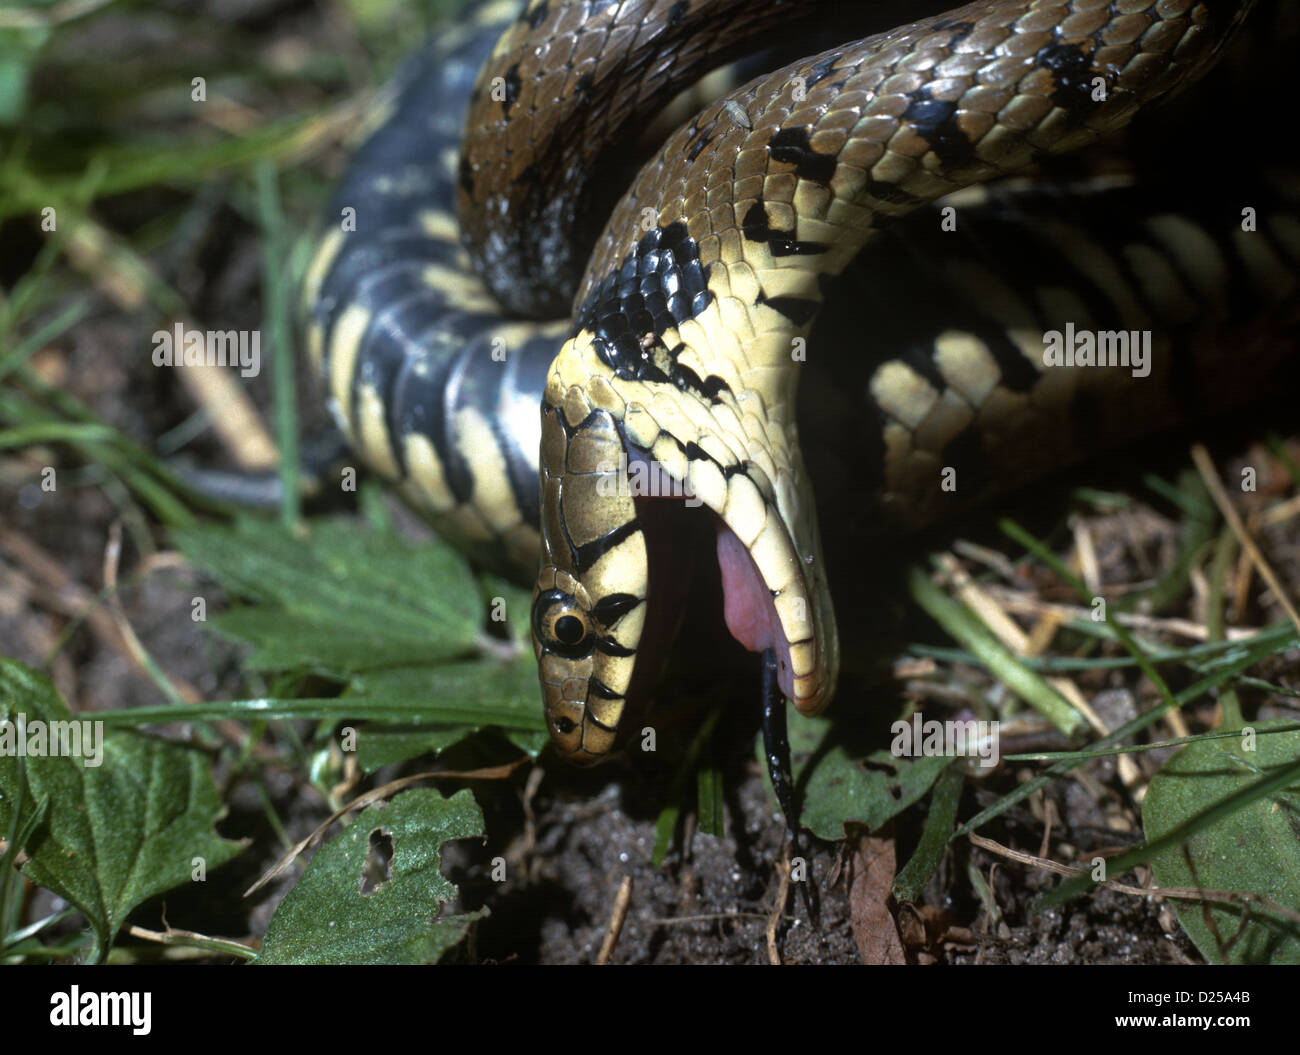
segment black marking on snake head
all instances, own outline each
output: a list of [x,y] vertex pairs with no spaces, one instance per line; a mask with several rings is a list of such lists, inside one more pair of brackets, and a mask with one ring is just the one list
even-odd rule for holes
[[[589,677],[588,682],[588,695],[599,699],[610,700],[617,700],[624,699],[623,695],[618,693],[595,677]],[[596,720],[596,724],[601,724]]]
[[957,103],[953,101],[933,99],[928,84],[912,95],[912,101],[901,119],[912,124],[917,134],[926,141],[932,151],[946,164],[954,164],[966,160],[973,154],[974,145],[956,123]]
[[[645,234],[617,269],[595,287],[577,313],[577,328],[593,333],[595,354],[622,379],[667,382],[670,378],[656,361],[655,351],[663,351],[662,334],[703,311],[713,300],[708,288],[708,270],[700,264],[698,244],[690,237],[685,222],[677,221],[663,228],[656,228]],[[675,367],[675,355],[670,350],[669,357]]]
[[611,628],[624,616],[642,603],[641,599],[627,593],[613,593],[605,596],[593,606],[592,613],[599,622],[606,628]]
[[1071,43],[1055,43],[1042,48],[1035,57],[1036,64],[1052,73],[1055,83],[1051,101],[1066,112],[1072,125],[1080,123],[1097,110],[1102,103],[1093,97],[1093,78],[1100,75],[1092,66],[1087,55],[1080,45]]
[[575,91],[580,94],[584,95],[591,90],[594,84],[594,75],[590,72],[586,72],[580,76],[575,85]]
[[587,571],[602,557],[621,542],[640,529],[639,523],[635,518],[627,521],[603,535],[574,548],[574,570],[580,574]]
[[531,163],[516,176],[512,182],[528,186],[536,186],[540,181],[540,172],[536,163]]
[[622,645],[612,638],[604,638],[597,641],[595,647],[596,649],[606,655],[616,657],[629,657],[635,655],[635,650],[629,649]]
[[690,5],[690,0],[678,0],[668,13],[667,17],[669,25],[676,25],[685,15],[689,9]]
[[473,169],[467,156],[462,155],[458,167],[458,181],[460,186],[465,193],[471,195],[473,194],[474,179]]
[[615,728],[604,723],[599,720],[592,711],[588,711],[584,717],[584,721],[590,721],[593,725],[602,730],[611,733],[616,732]]
[[783,128],[776,132],[769,141],[770,156],[778,162],[794,165],[796,174],[801,178],[823,185],[828,185],[837,167],[836,157],[818,153],[811,148],[809,126],[793,128]]
[[522,81],[519,74],[519,64],[515,63],[506,72],[503,78],[505,91],[505,97],[503,101],[503,115],[508,115],[514,104],[518,99],[522,88]]
[[742,221],[742,233],[747,240],[768,244],[772,256],[813,255],[823,253],[829,248],[825,243],[810,241],[800,241],[792,237],[793,233],[773,229],[766,211],[765,201],[759,199],[753,203],[747,211]]

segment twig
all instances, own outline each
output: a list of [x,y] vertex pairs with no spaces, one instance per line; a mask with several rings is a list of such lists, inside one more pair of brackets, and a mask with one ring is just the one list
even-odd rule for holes
[[[643,921],[650,926],[667,926],[692,923],[747,919],[769,919],[769,913],[747,912],[734,912],[732,913],[718,913],[691,915],[663,918],[654,918]],[[791,919],[795,917],[785,917]]]
[[597,965],[606,965],[615,948],[627,915],[631,894],[633,881],[631,875],[624,875],[615,898],[612,913],[596,961]]
[[[1224,902],[1232,904],[1254,904],[1296,923],[1300,923],[1300,913],[1262,896],[1246,891],[1169,887],[1140,887],[1109,880],[1102,880],[1096,885],[1137,897],[1149,897],[1161,900],[1166,898],[1202,902]],[[1082,867],[1071,866],[1011,849],[995,841],[972,833],[968,837],[974,845],[1003,857],[1064,876],[1072,877],[1090,870]]]
[[769,963],[780,967],[782,963],[776,942],[777,928],[784,915],[784,911],[790,888],[790,863],[787,857],[781,863],[779,867],[780,875],[779,887],[773,911],[769,915],[766,927],[766,935]]
[[1191,449],[1192,458],[1215,502],[1243,549],[1250,557],[1260,575],[1265,581],[1292,622],[1300,630],[1300,616],[1283,587],[1242,521],[1217,473],[1206,449],[1202,444],[1194,444]]

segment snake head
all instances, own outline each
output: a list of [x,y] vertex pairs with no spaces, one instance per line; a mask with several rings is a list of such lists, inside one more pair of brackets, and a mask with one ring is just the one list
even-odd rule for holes
[[648,577],[646,545],[632,496],[618,485],[624,447],[612,415],[590,404],[576,389],[565,399],[543,406],[541,460],[543,557],[533,599],[532,626],[548,728],[558,751],[575,764],[595,764],[617,748],[631,723],[623,723],[636,672],[636,653],[645,624]]
[[[794,503],[793,488],[777,486],[756,466],[734,464],[727,473],[700,446],[682,444],[662,429],[649,436],[635,434],[649,416],[640,402],[626,401],[603,376],[594,341],[569,341],[552,366],[543,399],[540,449],[542,565],[533,598],[532,626],[549,732],[560,753],[574,763],[593,764],[613,753],[637,729],[690,596],[695,554],[708,551],[699,531],[715,535],[725,623],[733,638],[749,651],[773,653],[779,690],[803,713],[817,713],[826,703],[838,666],[833,614],[819,561],[803,557],[786,525],[795,523],[810,555],[818,550],[813,502]],[[644,468],[678,488],[631,486],[628,475],[645,478]],[[688,506],[704,506],[714,517],[684,516],[677,496]],[[782,480],[805,472],[799,462]]]

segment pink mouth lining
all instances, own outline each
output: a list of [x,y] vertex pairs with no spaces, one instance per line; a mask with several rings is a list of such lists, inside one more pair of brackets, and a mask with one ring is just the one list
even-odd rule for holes
[[789,656],[790,646],[783,632],[771,594],[764,582],[750,554],[732,530],[719,518],[717,522],[717,552],[724,594],[724,611],[727,628],[734,638],[750,651],[760,653],[770,648],[776,651],[779,684],[787,699],[794,700],[793,675]]
[[[715,513],[716,549],[724,598],[724,619],[731,636],[749,651],[759,653],[771,648],[776,652],[779,685],[787,699],[794,700],[790,647],[777,616],[773,598],[746,547]],[[640,648],[644,656],[658,655],[656,649],[667,643],[659,636],[665,632],[671,639],[678,619],[665,616],[685,600],[684,588],[690,577],[690,563],[678,547],[684,539],[665,529],[670,521],[669,509],[679,515],[683,508],[680,498],[658,494],[634,494],[638,513],[645,527],[651,567],[652,593],[651,611],[654,633],[647,633]],[[650,468],[654,461],[643,451],[628,443],[628,467]],[[645,666],[656,667],[654,663],[641,665],[640,675],[646,675]]]

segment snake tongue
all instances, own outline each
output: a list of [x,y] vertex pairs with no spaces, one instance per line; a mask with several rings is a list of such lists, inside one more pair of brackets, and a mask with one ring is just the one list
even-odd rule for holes
[[734,638],[750,651],[759,653],[773,649],[777,658],[778,681],[783,694],[789,699],[794,699],[793,676],[789,655],[789,644],[784,635],[771,594],[760,574],[748,550],[731,529],[719,519],[717,523],[717,552],[724,596],[724,612],[727,628]]

